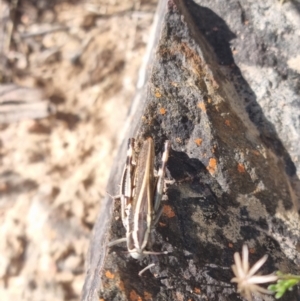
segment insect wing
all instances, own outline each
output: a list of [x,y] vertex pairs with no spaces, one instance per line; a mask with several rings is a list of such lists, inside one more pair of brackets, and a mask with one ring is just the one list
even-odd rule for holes
[[124,227],[127,229],[128,225],[128,219],[130,215],[132,198],[133,196],[133,186],[135,170],[134,155],[134,145],[135,141],[134,138],[132,138],[128,140],[127,158],[122,177],[120,190],[121,200],[121,216]]
[[157,182],[155,191],[154,200],[154,211],[156,214],[159,210],[161,201],[163,194],[164,183],[166,166],[168,160],[169,154],[170,149],[171,145],[170,141],[167,140],[165,143],[165,147],[164,152],[162,156],[162,164],[160,169],[159,169]]
[[139,154],[135,174],[135,193],[132,204],[132,210],[133,218],[130,224],[130,230],[129,230],[132,234],[132,238],[134,243],[135,249],[139,250],[143,250],[147,245],[151,228],[152,221],[153,217],[153,211],[154,183],[155,185],[154,176],[154,143],[152,138],[148,138],[144,143]]

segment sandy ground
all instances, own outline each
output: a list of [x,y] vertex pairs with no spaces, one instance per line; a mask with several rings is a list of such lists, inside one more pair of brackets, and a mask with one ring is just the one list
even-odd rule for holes
[[[96,218],[101,199],[106,192],[105,187],[116,148],[122,137],[122,126],[126,117],[126,113],[134,94],[138,71],[145,49],[157,1],[121,1],[115,0],[71,1],[21,0],[8,1],[0,0],[0,88],[12,83],[29,89],[4,101],[0,99],[0,109],[9,104],[19,113],[12,120],[0,118],[0,223],[1,227],[0,250],[0,300],[52,300],[79,300],[85,274],[84,264],[92,228]],[[31,116],[37,116],[38,104],[50,106],[56,112],[43,119],[28,118],[19,100],[26,99],[30,104]]]

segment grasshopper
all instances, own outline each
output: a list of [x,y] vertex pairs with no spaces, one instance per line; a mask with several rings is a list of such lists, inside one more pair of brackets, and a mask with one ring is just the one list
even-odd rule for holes
[[[134,138],[128,140],[128,146],[127,157],[121,181],[120,196],[114,198],[121,199],[121,215],[123,224],[126,230],[126,237],[119,239],[108,244],[110,246],[123,242],[127,242],[127,248],[130,255],[134,258],[139,260],[143,259],[145,255],[154,254],[167,254],[167,252],[154,252],[146,250],[152,247],[151,234],[162,213],[162,209],[160,205],[163,193],[164,181],[166,165],[168,159],[170,147],[170,141],[165,141],[165,149],[162,158],[162,165],[156,178],[154,174],[154,143],[152,138],[148,138],[143,144],[136,163],[134,159]],[[151,264],[138,273],[140,275],[146,270],[155,265]]]

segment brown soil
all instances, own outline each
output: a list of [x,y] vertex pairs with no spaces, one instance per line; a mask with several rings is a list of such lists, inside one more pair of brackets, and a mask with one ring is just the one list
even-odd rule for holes
[[[28,99],[32,102],[50,103],[55,113],[43,119],[30,119],[13,96],[4,103],[11,103],[20,117],[0,123],[0,222],[1,226],[0,253],[0,300],[38,300],[79,300],[85,274],[84,263],[88,248],[90,235],[105,188],[115,150],[122,137],[122,128],[128,107],[134,94],[138,71],[146,45],[157,1],[102,0],[76,1],[17,0],[7,2],[0,0],[0,88],[11,82],[19,86],[38,89],[42,99]],[[36,98],[29,88],[27,97]]]

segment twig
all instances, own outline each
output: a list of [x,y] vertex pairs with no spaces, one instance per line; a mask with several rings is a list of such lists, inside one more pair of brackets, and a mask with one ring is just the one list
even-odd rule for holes
[[13,30],[14,30],[15,16],[16,15],[15,12],[18,4],[18,0],[13,0],[12,3],[10,10],[11,19],[9,23],[8,24],[8,30],[7,38],[5,43],[5,47],[6,53],[9,51],[12,38]]
[[29,32],[20,34],[21,38],[26,38],[39,36],[46,35],[53,32],[60,31],[64,31],[69,30],[69,27],[65,26],[56,26],[58,27],[53,27],[49,29],[42,30],[35,32]]

